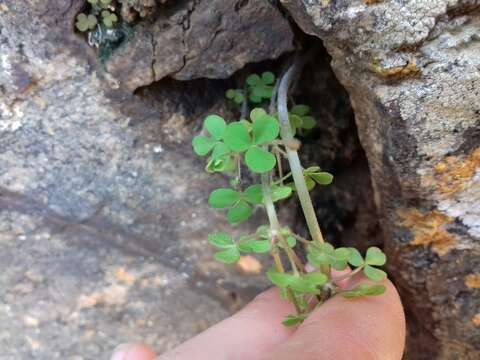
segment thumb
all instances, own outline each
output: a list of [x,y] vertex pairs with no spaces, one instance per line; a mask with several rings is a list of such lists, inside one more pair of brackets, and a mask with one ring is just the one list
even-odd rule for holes
[[403,354],[405,338],[405,321],[402,306],[397,292],[393,285],[387,280],[384,284],[388,290],[381,296],[347,299],[337,296],[328,301],[312,314],[307,319],[288,340],[263,359],[268,360],[288,360],[295,359],[310,360],[333,359],[341,360],[345,359],[366,360],[400,360]]

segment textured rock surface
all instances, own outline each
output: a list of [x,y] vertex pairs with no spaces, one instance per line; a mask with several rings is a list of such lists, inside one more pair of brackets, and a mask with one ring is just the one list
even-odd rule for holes
[[285,1],[281,1],[304,31],[322,38],[333,59],[332,64],[337,75],[349,93],[355,112],[359,135],[370,165],[376,201],[386,239],[385,247],[390,257],[391,272],[400,288],[410,316],[409,359],[476,359],[480,357],[480,329],[479,325],[480,295],[477,284],[467,280],[480,274],[480,35],[480,1],[430,0],[361,1],[357,0],[322,1]]
[[196,1],[174,1],[173,5],[161,7],[152,23],[144,22],[137,26],[133,38],[115,53],[107,64],[107,69],[118,81],[121,86],[132,91],[168,76],[181,80],[186,80],[203,77],[210,78],[227,78],[248,63],[276,58],[287,51],[293,50],[293,33],[287,21],[275,6],[264,0],[242,1],[226,0]]
[[[9,0],[0,2],[0,260],[2,267],[0,277],[0,343],[6,359],[42,359],[80,357],[87,359],[107,358],[112,345],[128,339],[150,341],[159,352],[210,325],[236,308],[265,286],[266,282],[246,267],[229,270],[213,261],[205,235],[214,228],[220,230],[227,225],[221,216],[208,208],[206,199],[210,190],[224,183],[226,179],[209,177],[203,171],[203,166],[193,155],[190,144],[192,134],[198,132],[202,117],[211,112],[230,114],[223,103],[225,83],[202,80],[185,83],[168,80],[161,82],[153,100],[140,88],[138,97],[119,89],[116,80],[104,72],[84,38],[73,33],[73,19],[83,5],[83,1],[66,2],[62,0],[18,2]],[[235,66],[260,58],[240,56]],[[225,64],[226,74],[235,68]]]

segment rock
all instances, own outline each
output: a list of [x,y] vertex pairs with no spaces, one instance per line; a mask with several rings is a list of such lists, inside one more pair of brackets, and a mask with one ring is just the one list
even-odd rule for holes
[[465,280],[480,273],[480,160],[480,54],[478,30],[480,26],[480,1],[369,1],[349,0],[313,2],[312,1],[281,1],[303,30],[322,39],[331,55],[334,71],[350,95],[362,145],[365,149],[371,171],[376,202],[386,240],[384,245],[390,259],[390,272],[399,288],[409,316],[408,359],[476,359],[480,357],[480,329],[479,325],[480,293]]
[[223,0],[216,0],[208,2],[190,1],[180,2],[159,12],[153,23],[143,22],[136,26],[133,38],[115,52],[106,65],[109,73],[116,79],[122,87],[131,91],[168,76],[180,80],[187,80],[204,77],[209,78],[226,78],[249,63],[277,58],[286,52],[293,50],[293,33],[287,21],[275,6],[264,0],[243,1]]

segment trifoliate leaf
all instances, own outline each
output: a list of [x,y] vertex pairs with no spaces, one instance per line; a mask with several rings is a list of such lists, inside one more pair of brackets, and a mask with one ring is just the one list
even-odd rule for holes
[[347,298],[353,298],[365,296],[376,296],[385,293],[386,289],[384,285],[379,284],[373,285],[361,284],[350,290],[340,292],[340,296]]
[[216,143],[215,140],[212,139],[202,135],[198,135],[193,138],[192,142],[193,148],[195,153],[200,156],[204,156],[206,155],[212,150]]
[[365,265],[363,272],[365,276],[374,281],[380,281],[384,280],[387,276],[387,274],[383,271],[379,269],[373,267],[369,265]]
[[229,209],[228,213],[227,214],[227,220],[232,224],[237,224],[242,222],[248,219],[252,214],[252,209],[250,205],[246,202],[242,200],[241,199],[236,205]]
[[269,152],[262,149],[256,146],[251,146],[247,151],[245,155],[245,161],[247,165],[252,172],[258,173],[262,173],[267,172],[273,169],[276,163],[276,159],[274,155]]
[[232,247],[224,251],[218,252],[214,254],[214,258],[218,261],[228,264],[231,264],[237,262],[240,258],[240,254],[239,250],[235,247]]
[[261,83],[261,78],[256,74],[252,74],[247,77],[246,81],[248,85],[253,86],[257,85]]
[[292,193],[292,188],[288,186],[273,186],[271,190],[271,195],[274,202],[290,197]]
[[262,116],[267,115],[266,111],[262,108],[254,108],[250,113],[250,118],[253,122],[254,121],[258,118]]
[[291,327],[296,326],[302,323],[307,317],[307,315],[305,314],[294,314],[296,315],[291,314],[293,315],[288,315],[285,320],[282,321],[282,324],[287,327]]
[[270,85],[274,83],[275,81],[275,75],[271,72],[265,72],[263,73],[262,74],[262,78],[261,76],[262,83],[266,85]]
[[386,256],[382,251],[382,250],[377,247],[370,247],[367,251],[365,259],[365,263],[369,265],[380,266],[384,265],[386,262]]
[[278,137],[280,128],[278,122],[275,118],[265,114],[261,116],[257,116],[253,122],[253,126],[252,128],[254,143],[258,145],[258,144],[262,144],[270,142],[274,140]]
[[208,201],[211,207],[216,208],[226,208],[232,206],[241,199],[240,194],[236,191],[232,189],[226,188],[221,188],[213,191],[210,195]]
[[262,186],[260,185],[252,185],[247,188],[243,193],[244,199],[249,202],[253,204],[261,204],[263,201],[263,193]]
[[235,244],[232,238],[228,234],[221,232],[217,232],[219,233],[212,233],[208,235],[208,242],[212,245],[219,248],[224,249],[231,248],[229,247],[235,246]]
[[352,247],[350,247],[350,255],[348,259],[348,263],[349,263],[353,266],[358,267],[363,265],[364,263],[363,258],[359,251],[356,249]]
[[93,15],[87,15],[83,13],[82,13],[77,16],[76,20],[76,26],[79,31],[84,32],[89,31],[87,30],[92,30],[96,27],[98,22],[96,17]]
[[289,111],[292,113],[299,116],[304,116],[308,114],[310,110],[310,107],[306,105],[296,105]]
[[222,139],[225,132],[227,126],[225,120],[221,117],[217,115],[210,115],[205,118],[204,122],[204,126],[206,130],[210,133],[215,140],[220,140]]
[[118,20],[118,19],[117,15],[107,10],[105,10],[101,12],[102,18],[104,24],[107,28],[111,28]]
[[228,125],[224,133],[223,138],[226,145],[233,151],[238,152],[242,152],[248,149],[251,145],[252,141],[247,128],[242,122],[233,122]]

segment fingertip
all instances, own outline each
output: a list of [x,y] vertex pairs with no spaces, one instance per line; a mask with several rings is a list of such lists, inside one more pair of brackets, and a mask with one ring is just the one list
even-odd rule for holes
[[156,356],[152,349],[145,345],[137,344],[121,344],[115,349],[113,354],[110,360],[155,360]]

